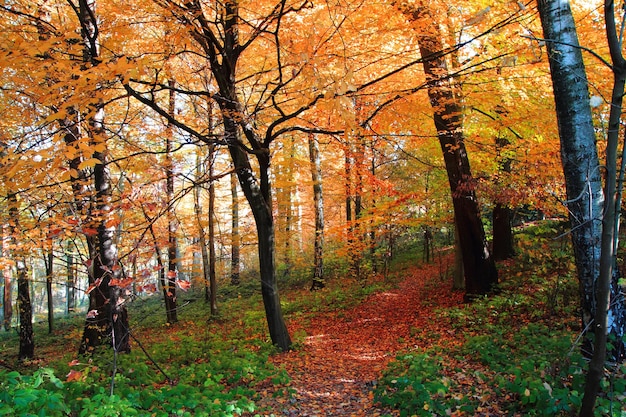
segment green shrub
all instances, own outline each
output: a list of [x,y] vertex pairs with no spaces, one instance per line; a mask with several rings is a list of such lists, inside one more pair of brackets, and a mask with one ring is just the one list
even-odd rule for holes
[[32,375],[22,375],[17,372],[10,372],[0,371],[0,416],[16,416],[29,417],[34,416],[47,417],[66,416],[69,410],[65,403],[63,391],[64,385],[54,374],[52,370],[47,368],[37,369]]

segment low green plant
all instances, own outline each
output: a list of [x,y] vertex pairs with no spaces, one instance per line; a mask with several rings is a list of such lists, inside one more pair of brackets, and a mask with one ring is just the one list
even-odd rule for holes
[[64,398],[63,391],[64,385],[62,381],[54,375],[53,369],[45,368],[37,369],[32,375],[22,375],[15,371],[10,372],[0,371],[0,416],[47,417],[66,416],[69,410]]
[[381,405],[399,410],[401,416],[427,416],[450,415],[452,410],[459,410],[472,413],[474,409],[471,403],[464,397],[450,395],[457,383],[441,374],[443,358],[424,354],[409,354],[398,357],[388,370],[377,386],[374,397]]

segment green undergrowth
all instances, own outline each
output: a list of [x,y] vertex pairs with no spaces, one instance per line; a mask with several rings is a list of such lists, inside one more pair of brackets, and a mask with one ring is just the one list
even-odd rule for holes
[[[9,347],[0,368],[0,416],[93,417],[124,416],[222,416],[253,415],[264,412],[257,409],[256,400],[267,395],[288,398],[291,393],[288,375],[270,363],[269,357],[277,351],[269,340],[258,276],[251,273],[243,275],[241,285],[234,286],[224,283],[219,292],[219,314],[211,318],[202,291],[179,292],[178,324],[166,325],[163,304],[160,294],[134,299],[128,306],[133,338],[131,354],[114,355],[110,349],[104,349],[89,357],[76,357],[85,319],[81,315],[58,321],[56,330],[48,335],[45,324],[35,325],[36,359],[25,363],[14,362],[18,340],[16,334],[2,334],[2,347]],[[331,279],[322,291],[308,292],[309,282],[302,277],[306,275],[298,270],[281,277],[281,304],[287,322],[305,321],[316,314],[353,307],[370,294],[393,284],[393,280],[370,279],[360,282],[353,280]],[[293,334],[296,349],[304,334]]]
[[[498,293],[463,306],[439,311],[438,317],[453,331],[453,343],[445,337],[426,348],[402,353],[387,368],[375,391],[375,400],[385,407],[399,410],[401,416],[464,416],[481,415],[524,416],[572,416],[577,414],[584,393],[584,378],[587,364],[576,341],[580,331],[577,309],[577,284],[569,248],[563,240],[553,238],[559,235],[560,225],[547,223],[517,233],[518,254],[514,261],[499,265],[501,280]],[[596,416],[626,417],[626,366],[608,366],[596,410]]]

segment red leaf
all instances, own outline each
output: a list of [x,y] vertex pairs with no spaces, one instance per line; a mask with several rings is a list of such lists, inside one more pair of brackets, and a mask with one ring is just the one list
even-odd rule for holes
[[82,372],[74,370],[69,370],[71,371],[67,374],[66,379],[67,382],[76,381],[80,381],[82,380],[84,376]]
[[86,236],[94,236],[98,234],[98,230],[94,228],[84,227],[83,226],[82,231]]
[[139,287],[139,291],[145,292],[148,293],[153,293],[157,291],[157,289],[156,284],[152,283]]
[[176,280],[176,284],[180,289],[185,291],[189,289],[191,286],[191,282],[189,281],[184,281]]
[[116,286],[121,288],[125,288],[130,286],[134,282],[133,278],[127,278],[123,279],[111,279],[109,283],[109,286]]

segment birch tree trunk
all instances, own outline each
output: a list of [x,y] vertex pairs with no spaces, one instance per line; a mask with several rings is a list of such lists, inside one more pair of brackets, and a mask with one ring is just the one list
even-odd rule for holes
[[[2,269],[3,281],[3,325],[5,330],[9,332],[13,313],[12,290],[12,274],[10,266],[7,266]],[[10,258],[9,248],[8,250],[11,238],[9,228],[5,226],[2,226],[2,242],[1,255],[6,259]]]
[[25,250],[18,238],[20,227],[18,203],[17,196],[14,192],[10,192],[7,197],[9,208],[9,216],[11,219],[11,235],[15,249],[13,255],[17,273],[17,306],[19,321],[19,343],[18,360],[25,360],[34,358],[34,350],[35,346],[32,319],[32,308],[30,292],[30,284],[24,251]]
[[313,187],[315,222],[314,251],[314,269],[311,290],[321,289],[325,287],[323,264],[324,230],[324,217],[323,194],[321,163],[318,141],[312,133],[308,137],[309,154]]

